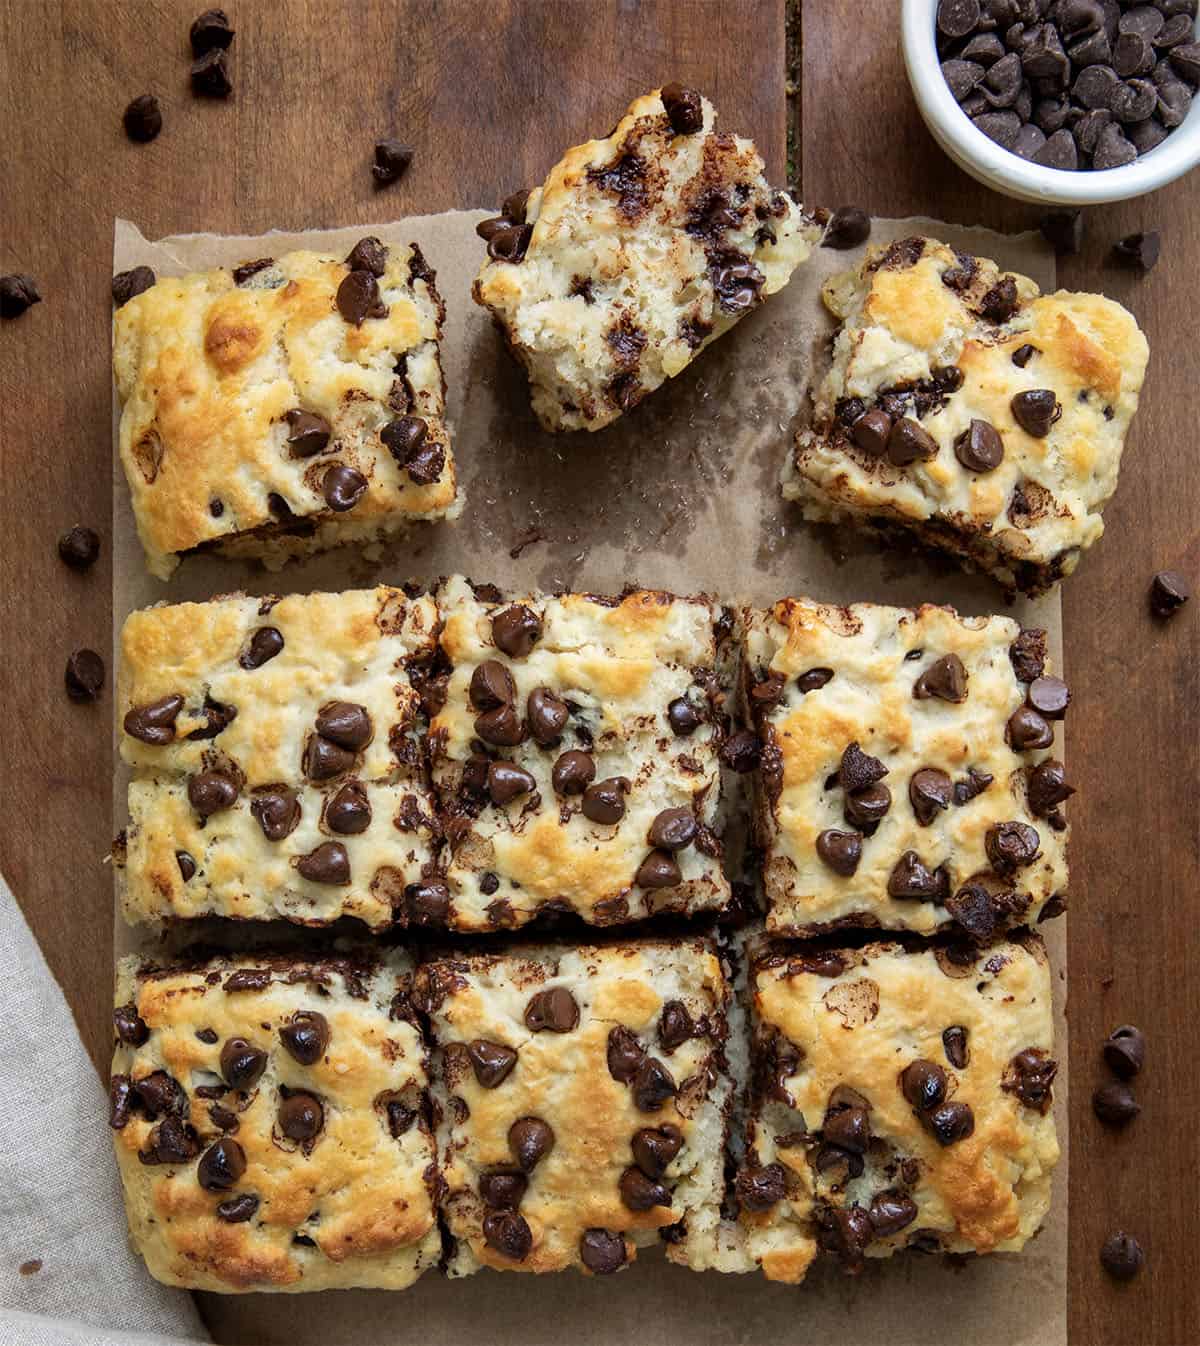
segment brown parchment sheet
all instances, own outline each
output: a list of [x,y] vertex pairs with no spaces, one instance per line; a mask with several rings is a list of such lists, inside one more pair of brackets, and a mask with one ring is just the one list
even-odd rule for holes
[[[818,249],[788,284],[633,412],[602,432],[552,436],[540,430],[529,408],[526,382],[486,313],[471,302],[470,285],[484,252],[473,226],[492,211],[436,214],[391,224],[249,238],[195,234],[149,242],[128,221],[116,221],[113,272],[144,264],[164,276],[308,248],[342,257],[367,232],[389,243],[419,242],[448,307],[443,355],[452,436],[465,508],[457,522],[421,526],[367,555],[355,548],[339,549],[275,572],[211,556],[188,558],[166,584],[146,572],[117,453],[113,474],[114,642],[129,611],[157,602],[201,600],[223,592],[287,593],[432,579],[455,571],[502,586],[616,592],[629,583],[764,604],[794,593],[834,602],[951,603],[962,613],[1004,612],[1048,629],[1055,663],[1063,667],[1059,596],[1007,604],[991,581],[914,551],[884,549],[843,529],[808,524],[779,494],[778,476],[834,325],[820,303],[820,285],[833,272],[856,264],[860,253]],[[650,1249],[618,1278],[483,1272],[454,1283],[432,1273],[404,1293],[349,1291],[304,1295],[197,1296],[217,1342],[334,1346],[454,1346],[466,1342],[624,1346],[652,1338],[658,1346],[750,1346],[767,1341],[810,1346],[851,1337],[858,1345],[1052,1346],[1066,1341],[1067,1242],[1065,954],[1063,920],[1043,926],[1054,970],[1059,1073],[1054,1101],[1063,1151],[1046,1226],[1021,1254],[956,1260],[911,1254],[874,1262],[855,1280],[822,1265],[799,1288],[769,1284],[759,1274],[689,1273]],[[1007,236],[920,220],[878,221],[871,242],[925,232],[1030,276],[1045,290],[1055,289],[1054,256],[1038,235]],[[114,831],[124,825],[126,774],[118,765],[114,787]],[[146,946],[116,915],[117,954]]]

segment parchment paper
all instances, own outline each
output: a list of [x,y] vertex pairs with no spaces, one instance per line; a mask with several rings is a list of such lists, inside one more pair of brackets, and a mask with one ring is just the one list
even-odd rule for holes
[[[779,495],[778,474],[832,326],[818,298],[822,280],[860,255],[818,249],[792,281],[641,406],[602,433],[555,436],[540,431],[529,409],[526,382],[469,287],[483,252],[473,226],[490,211],[421,216],[398,224],[246,238],[188,235],[149,243],[125,220],[115,224],[114,272],[147,263],[159,274],[180,274],[307,247],[343,257],[365,232],[397,244],[416,240],[435,269],[448,312],[443,353],[452,435],[466,507],[459,522],[420,527],[367,558],[358,549],[337,550],[275,573],[208,556],[189,559],[166,585],[146,573],[119,461],[114,451],[114,641],[129,611],[159,601],[201,600],[220,592],[285,593],[423,580],[458,571],[500,585],[617,592],[628,582],[763,604],[799,592],[829,601],[949,602],[965,613],[1003,611],[1048,629],[1055,662],[1062,668],[1059,597],[1007,606],[992,582],[915,552],[882,549],[846,530],[807,524]],[[857,1281],[822,1266],[799,1288],[771,1285],[757,1275],[696,1274],[671,1266],[654,1249],[618,1279],[486,1273],[455,1283],[430,1274],[404,1294],[358,1291],[302,1295],[199,1296],[203,1313],[220,1342],[455,1346],[469,1340],[526,1346],[643,1343],[660,1346],[718,1346],[769,1341],[808,1346],[852,1338],[857,1346],[952,1343],[1041,1346],[1065,1342],[1067,1253],[1065,957],[1062,920],[1043,927],[1055,971],[1059,1074],[1055,1092],[1062,1155],[1047,1225],[1022,1254],[960,1259],[908,1255],[873,1263]],[[1054,256],[1037,235],[1006,236],[918,220],[874,222],[873,242],[925,231],[1054,287]],[[117,769],[114,799],[115,828],[124,825],[126,774]],[[117,915],[117,953],[135,948],[135,938]]]

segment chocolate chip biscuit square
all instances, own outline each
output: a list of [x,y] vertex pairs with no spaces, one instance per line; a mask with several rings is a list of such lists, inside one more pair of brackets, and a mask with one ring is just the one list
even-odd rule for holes
[[831,278],[822,290],[825,304],[841,324],[833,340],[831,367],[815,391],[812,424],[800,432],[783,474],[783,495],[801,502],[806,518],[850,523],[886,536],[897,528],[990,574],[1005,588],[1037,595],[1074,570],[1082,552],[1103,534],[1102,511],[1116,490],[1123,447],[1137,406],[1148,357],[1148,343],[1127,310],[1102,296],[1061,291],[1044,296],[1032,281],[928,238],[914,237],[869,250],[859,267]]
[[960,618],[952,609],[927,605],[912,610],[864,603],[840,608],[799,597],[746,613],[741,682],[744,707],[761,740],[761,766],[755,781],[755,824],[763,852],[768,930],[805,935],[840,926],[901,928],[927,934],[946,926],[982,941],[1004,926],[1025,924],[1061,911],[1067,880],[1063,802],[1072,792],[1055,749],[1055,724],[1066,713],[1070,690],[1049,672],[1045,633],[1003,617]]
[[293,1292],[352,1287],[405,1288],[439,1260],[441,1244],[436,1221],[437,1175],[422,1038],[409,1002],[411,964],[405,954],[346,956],[240,956],[158,966],[128,957],[118,967],[110,1117],[133,1241],[153,1276],[166,1284],[225,1293],[265,1290]]
[[711,600],[637,589],[613,600],[584,594],[504,596],[455,576],[439,589],[441,652],[448,668],[441,707],[430,723],[430,751],[447,837],[445,864],[450,927],[475,931],[519,926],[546,912],[573,912],[591,924],[614,924],[666,911],[684,913],[721,908],[729,898],[719,837],[720,774],[717,753],[722,736],[724,658],[729,647],[721,612]]
[[449,1260],[450,1275],[464,1275],[481,1268],[542,1273],[573,1267],[598,1275],[614,1273],[635,1259],[638,1249],[668,1240],[668,1256],[684,1264],[711,1239],[719,1218],[730,1085],[724,1064],[726,984],[715,948],[709,940],[694,938],[567,948],[527,947],[468,957],[447,955],[417,969],[413,1000],[429,1016],[436,1043],[433,1090],[439,1112],[438,1145],[446,1193],[442,1210],[456,1244]]
[[166,579],[186,554],[199,548],[258,560],[275,569],[290,559],[345,542],[372,542],[412,522],[450,516],[457,510],[455,468],[445,421],[440,348],[444,309],[433,274],[416,245],[388,247],[367,237],[344,260],[306,251],[181,277],[163,277],[115,310],[112,360],[121,408],[119,448],[148,569]]
[[477,226],[489,249],[474,285],[474,299],[491,312],[528,374],[534,412],[546,430],[597,430],[611,423],[689,365],[701,351],[788,282],[795,268],[808,258],[821,230],[785,192],[772,189],[763,176],[763,162],[751,141],[715,131],[715,109],[697,91],[669,85],[635,100],[609,136],[570,149],[540,185],[507,198],[502,215]]
[[850,1273],[861,1271],[866,1257],[887,1257],[902,1249],[984,1253],[1018,1250],[1036,1233],[1047,1212],[1059,1149],[1051,1106],[1055,1075],[1050,972],[1044,947],[1036,935],[979,949],[965,944],[914,949],[885,941],[854,950],[819,951],[769,946],[752,964],[754,1085],[745,1157],[734,1184],[739,1208],[735,1236],[748,1261],[772,1280],[799,1282],[819,1253],[835,1256]]
[[212,915],[257,920],[279,917],[314,926],[352,915],[376,929],[404,916],[406,889],[419,887],[434,867],[439,833],[423,760],[422,676],[436,653],[437,614],[433,599],[383,587],[372,590],[261,599],[243,596],[147,609],[131,614],[123,627],[117,704],[121,755],[133,770],[124,845],[117,848],[119,890],[124,913],[131,923]]

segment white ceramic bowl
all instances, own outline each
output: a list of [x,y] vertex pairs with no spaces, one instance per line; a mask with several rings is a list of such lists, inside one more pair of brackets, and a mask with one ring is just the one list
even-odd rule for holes
[[1035,165],[1000,147],[981,132],[959,108],[942,75],[935,40],[936,0],[902,0],[902,46],[907,74],[921,115],[937,143],[960,168],[993,190],[1026,202],[1086,206],[1132,198],[1155,190],[1180,177],[1200,162],[1200,94],[1195,98],[1183,123],[1153,150],[1132,163],[1112,170],[1067,171]]

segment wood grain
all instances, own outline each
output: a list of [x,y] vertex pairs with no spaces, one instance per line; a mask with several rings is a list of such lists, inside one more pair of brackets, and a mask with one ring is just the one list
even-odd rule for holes
[[[129,216],[151,237],[191,229],[245,232],[357,222],[491,202],[541,176],[563,146],[608,129],[633,95],[674,76],[703,86],[729,126],[752,128],[774,176],[784,171],[784,5],[713,0],[443,3],[233,3],[235,96],[229,103],[197,103],[187,91],[187,25],[200,3],[85,0],[39,5],[0,3],[0,124],[5,127],[5,183],[0,195],[0,268],[37,275],[46,302],[0,329],[0,751],[9,783],[0,863],[68,996],[96,1062],[108,1056],[111,901],[108,871],[111,700],[79,708],[62,695],[62,664],[75,645],[109,648],[108,554],[88,577],[71,575],[54,555],[56,535],[77,520],[108,532],[110,490],[108,286],[113,216]],[[1194,1174],[1200,1145],[1190,1103],[1200,982],[1189,970],[1200,867],[1200,608],[1163,627],[1148,618],[1144,594],[1152,571],[1167,564],[1200,576],[1200,481],[1193,467],[1194,315],[1200,308],[1200,215],[1194,178],[1143,201],[1090,212],[1086,252],[1059,267],[1063,285],[1102,289],[1133,308],[1152,342],[1151,371],[1106,538],[1065,589],[1075,782],[1070,1012],[1072,1041],[1071,1332],[1077,1343],[1174,1345],[1195,1339],[1195,1287],[1200,1278]],[[808,0],[803,6],[795,165],[809,202],[856,202],[879,214],[923,213],[1000,228],[1029,227],[1038,212],[989,193],[953,168],[925,134],[903,78],[892,0]],[[1103,1133],[1088,1108],[1099,1040],[1115,1023],[1137,1021],[1151,1039],[1141,1119],[1122,1137]],[[1096,1263],[1101,1239],[1117,1225],[1134,1231],[1148,1250],[1148,1272],[1132,1287],[1113,1287]],[[1147,279],[1114,269],[1107,260],[1112,239],[1144,226],[1163,229],[1164,259]],[[378,193],[368,177],[372,142],[387,133],[410,141],[418,154],[404,182]],[[119,127],[124,103],[147,89],[162,99],[167,129],[150,147],[129,145]]]
[[[1106,536],[1064,588],[1065,642],[1073,702],[1068,724],[1071,777],[1080,790],[1072,805],[1069,1006],[1072,1063],[1069,1298],[1071,1339],[1082,1346],[1179,1345],[1196,1340],[1196,1287],[1200,1279],[1197,1202],[1183,1174],[1195,1172],[1200,1146],[1190,1103],[1179,1096],[1194,1081],[1200,984],[1191,962],[1200,898],[1200,612],[1195,604],[1166,626],[1149,616],[1145,593],[1154,570],[1171,566],[1200,581],[1200,477],[1195,470],[1196,436],[1180,415],[1198,376],[1194,317],[1200,306],[1200,182],[1195,174],[1148,198],[1089,210],[1083,255],[1059,260],[1059,282],[1063,287],[1102,291],[1132,309],[1152,347],[1149,375],[1127,450],[1120,492],[1106,516]],[[799,168],[806,201],[859,204],[880,216],[919,214],[1008,230],[1036,227],[1039,210],[999,197],[957,170],[938,149],[922,125],[903,72],[891,0],[809,0],[803,6],[802,149]],[[1148,1066],[1137,1085],[1144,1113],[1124,1134],[1107,1132],[1092,1115],[1089,1095],[1102,1077],[1098,1046],[1114,1025],[1136,1022],[1149,1036]],[[1146,1273],[1130,1286],[1111,1283],[1097,1263],[1102,1240],[1117,1227],[1136,1234],[1147,1252]],[[1163,232],[1163,260],[1145,278],[1112,265],[1110,251],[1116,238],[1152,227]]]

